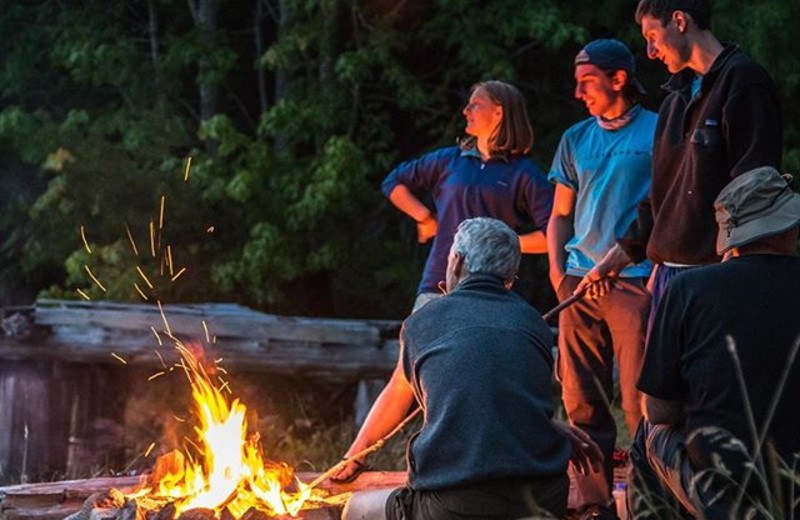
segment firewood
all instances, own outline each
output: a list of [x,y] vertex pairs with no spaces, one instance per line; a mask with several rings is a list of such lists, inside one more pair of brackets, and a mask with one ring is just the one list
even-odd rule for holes
[[136,500],[127,500],[123,507],[119,511],[116,517],[116,520],[145,520],[144,510],[140,508]]
[[194,508],[196,509],[191,509],[184,512],[178,517],[178,520],[216,520],[216,515],[214,511],[210,509],[204,508]]
[[241,516],[240,520],[272,520],[269,515],[265,512],[254,507],[251,507]]
[[236,520],[234,516],[226,506],[221,512],[219,516],[219,520]]
[[176,507],[174,502],[169,502],[156,512],[149,520],[173,520],[176,515]]
[[185,457],[181,451],[174,450],[158,457],[154,465],[153,470],[147,480],[148,486],[152,489],[157,489],[160,482],[170,475],[174,476],[167,481],[174,481],[183,476],[185,467]]

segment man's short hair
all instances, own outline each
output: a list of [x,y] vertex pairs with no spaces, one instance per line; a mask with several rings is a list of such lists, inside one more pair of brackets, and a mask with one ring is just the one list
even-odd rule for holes
[[464,269],[470,274],[478,273],[495,275],[506,281],[511,281],[518,271],[521,255],[518,235],[500,220],[482,217],[465,220],[459,225],[452,244],[451,253],[458,253],[464,260]]
[[695,24],[702,30],[710,29],[711,23],[711,5],[710,0],[640,0],[636,11],[635,18],[637,23],[641,24],[641,18],[647,15],[652,17],[661,21],[662,25],[666,25],[672,18],[674,11],[682,11],[690,15]]

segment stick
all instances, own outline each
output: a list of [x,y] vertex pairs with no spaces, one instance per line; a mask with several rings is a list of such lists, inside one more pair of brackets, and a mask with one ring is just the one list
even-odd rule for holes
[[589,286],[590,285],[585,285],[581,291],[571,296],[543,315],[542,318],[546,321],[551,319],[561,311],[584,297]]
[[422,411],[422,407],[417,407],[414,411],[409,414],[403,421],[388,434],[367,448],[346,459],[344,459],[336,464],[309,484],[308,488],[313,489],[336,473],[341,469],[352,462],[382,448],[386,441],[395,435],[400,431],[413,419]]

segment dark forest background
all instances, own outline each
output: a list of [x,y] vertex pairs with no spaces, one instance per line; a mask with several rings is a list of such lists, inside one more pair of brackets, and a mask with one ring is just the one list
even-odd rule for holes
[[[78,287],[95,299],[141,301],[134,289],[137,261],[156,271],[161,257],[132,256],[125,228],[127,223],[140,248],[147,248],[149,221],[158,222],[160,197],[166,196],[164,243],[171,244],[176,263],[189,269],[176,283],[158,287],[163,302],[233,301],[270,312],[322,316],[402,318],[409,311],[427,249],[416,244],[414,224],[385,201],[379,191],[380,180],[397,163],[456,140],[463,127],[461,111],[471,83],[492,78],[516,83],[527,97],[536,135],[533,157],[546,170],[562,131],[587,115],[573,98],[572,59],[583,44],[597,37],[615,37],[627,42],[637,57],[648,109],[658,108],[667,73],[661,64],[648,61],[634,16],[635,0],[572,2],[549,0],[87,0],[1,0],[0,7],[0,306],[27,303],[39,296],[77,298]],[[784,170],[800,172],[800,40],[796,36],[800,10],[797,0],[719,1],[715,5],[714,30],[722,40],[737,42],[769,70],[779,87],[784,118]],[[546,282],[545,258],[526,259],[521,290],[543,311],[553,300]],[[106,295],[91,283],[83,266],[88,263],[107,287]],[[90,262],[79,235],[83,225],[94,253]],[[189,182],[183,182],[187,156],[192,158]]]

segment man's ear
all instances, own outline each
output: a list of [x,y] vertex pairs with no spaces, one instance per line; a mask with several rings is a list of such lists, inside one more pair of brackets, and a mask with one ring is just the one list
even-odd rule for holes
[[672,19],[681,34],[686,32],[688,28],[689,22],[692,17],[683,11],[677,10],[672,13]]
[[457,280],[460,280],[463,274],[464,262],[464,257],[458,253],[453,253],[453,260],[452,258],[453,266],[453,272]]
[[612,88],[616,91],[622,91],[624,88],[628,77],[628,73],[622,69],[615,71],[612,77]]

